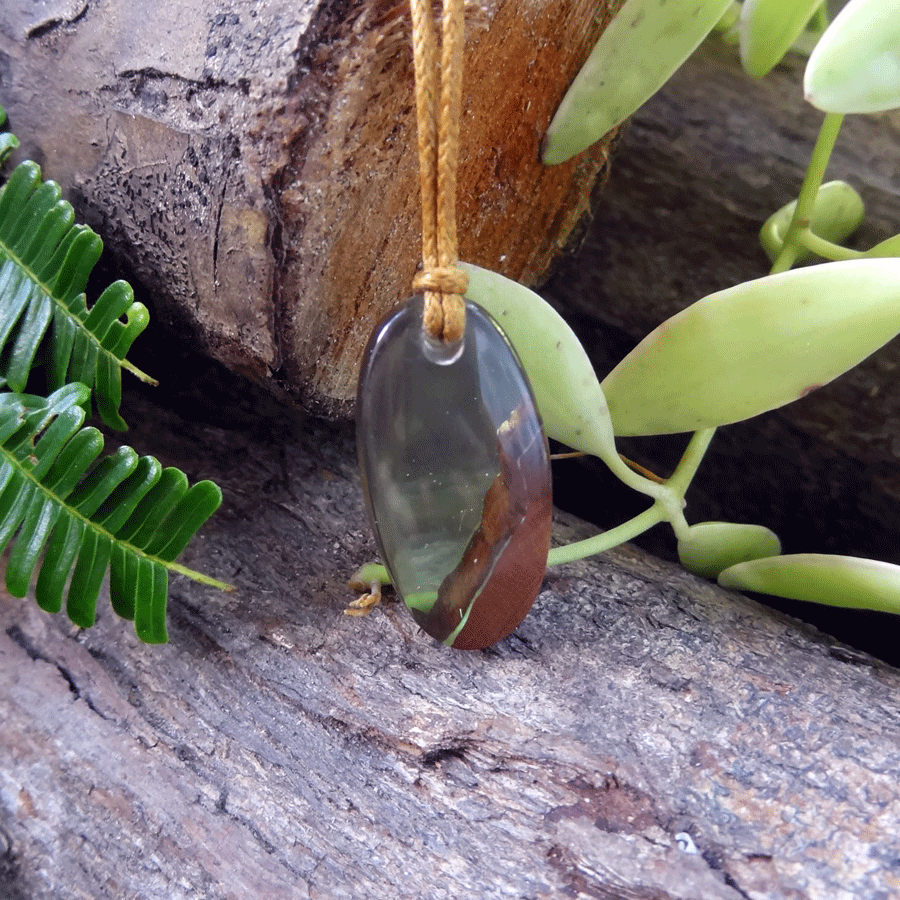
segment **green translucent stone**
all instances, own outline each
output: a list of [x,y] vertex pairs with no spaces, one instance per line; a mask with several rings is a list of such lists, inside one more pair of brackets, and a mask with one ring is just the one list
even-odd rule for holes
[[431,340],[422,330],[423,297],[415,296],[372,334],[363,358],[357,401],[357,443],[365,497],[381,555],[394,585],[420,626],[436,639],[460,649],[479,649],[492,645],[510,633],[523,620],[541,587],[550,541],[552,498],[548,446],[527,377],[505,336],[482,308],[468,301],[464,339],[450,347]]

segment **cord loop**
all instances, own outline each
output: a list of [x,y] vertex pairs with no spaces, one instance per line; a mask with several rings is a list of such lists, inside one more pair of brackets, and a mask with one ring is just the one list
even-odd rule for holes
[[462,85],[462,63],[464,40],[464,0],[444,0],[441,24],[441,52],[438,60],[437,43],[430,0],[410,0],[413,26],[412,35],[415,75],[422,214],[422,269],[413,281],[413,289],[424,291],[423,327],[434,339],[453,343],[463,336],[465,325],[465,303],[463,295],[468,284],[468,276],[458,268],[458,244],[456,220],[456,201]]

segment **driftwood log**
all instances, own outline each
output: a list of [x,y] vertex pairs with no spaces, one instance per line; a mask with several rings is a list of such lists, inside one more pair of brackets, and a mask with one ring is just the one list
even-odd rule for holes
[[[323,413],[348,413],[362,349],[374,323],[409,293],[419,252],[420,219],[408,4],[394,0],[269,0],[251,4],[213,0],[167,0],[153,13],[129,0],[51,0],[47,3],[13,0],[0,8],[0,93],[27,154],[43,163],[46,175],[73,189],[78,210],[147,293],[156,314],[218,359]],[[605,170],[607,143],[561,167],[540,165],[540,143],[554,110],[617,3],[592,0],[490,0],[473,5],[468,17],[459,203],[462,257],[532,283],[543,275],[585,213],[595,181]]]
[[[169,645],[148,648],[104,605],[96,628],[82,632],[37,610],[31,600],[0,599],[0,895],[6,900],[241,898],[605,898],[609,900],[842,900],[896,897],[900,891],[900,672],[842,646],[806,626],[628,548],[549,573],[534,610],[516,632],[492,651],[449,652],[419,631],[401,604],[387,602],[365,619],[344,617],[347,574],[372,554],[348,428],[231,409],[240,427],[194,424],[131,396],[125,410],[135,446],[224,485],[226,503],[187,552],[185,562],[231,581],[238,590],[227,596],[177,579],[171,587]],[[592,529],[560,514],[555,539],[570,540]]]
[[[173,359],[170,381],[191,383],[193,394],[164,396],[165,409],[133,393],[125,401],[131,444],[224,487],[227,501],[183,560],[236,585],[228,596],[176,579],[171,588],[169,646],[145,647],[105,606],[96,627],[86,633],[4,594],[0,599],[0,894],[6,900],[77,898],[595,897],[616,900],[851,900],[900,894],[900,699],[900,673],[795,621],[628,548],[549,573],[531,616],[494,650],[465,655],[436,646],[390,601],[363,620],[344,617],[347,575],[375,552],[362,511],[349,428],[297,418],[216,370]],[[393,5],[335,7],[221,4],[151,19],[122,1],[57,0],[42,5],[5,4],[0,16],[0,83],[27,152],[81,192],[75,199],[142,282],[165,270],[157,317],[184,327],[214,356],[319,408],[339,409],[365,331],[326,325],[351,296],[362,322],[387,295],[401,296],[415,257],[415,209],[365,249],[386,258],[383,274],[353,275],[323,261],[371,211],[356,146],[298,122],[356,115],[331,90],[379,56],[363,24],[403,46]],[[766,212],[785,200],[753,162],[731,188],[720,170],[699,176],[740,128],[729,117],[745,98],[730,62],[712,55],[695,63],[631,131],[619,178],[579,265],[595,254],[619,281],[577,281],[577,267],[553,281],[554,297],[580,313],[584,334],[596,334],[596,298],[626,297],[591,351],[635,340],[676,303],[764,270],[749,241]],[[674,239],[702,218],[679,192],[702,184],[700,210],[729,211],[735,231],[710,218],[711,240],[742,248],[735,272],[725,271],[691,238],[682,255]],[[565,220],[544,250],[520,248],[486,224],[472,238],[494,235],[497,268],[536,281],[575,220]],[[305,186],[328,192],[327,168],[353,196],[345,228],[306,230],[317,205]],[[381,162],[397,182],[413,178],[409,119],[400,116],[393,158],[386,142]],[[482,198],[512,179],[503,142],[486,140]],[[515,212],[515,191],[487,202],[489,215],[539,233],[532,187],[526,211]],[[727,111],[714,118],[687,102],[711,70]],[[311,300],[346,274],[366,289],[317,307]],[[586,172],[568,174],[578,199],[557,209],[582,210],[603,150]],[[482,45],[513,9],[499,3],[469,37]],[[299,289],[301,247],[321,252],[307,295]],[[623,214],[662,185],[665,199],[632,226]],[[592,529],[561,512],[555,539],[571,541]],[[807,137],[784,126],[792,179]],[[381,77],[410,89],[399,48]],[[877,159],[870,190],[896,187]],[[665,302],[653,310],[636,302],[662,285]],[[862,448],[834,453],[867,471]],[[89,145],[94,168],[78,169],[74,157]],[[90,63],[108,67],[106,81],[89,81]],[[538,13],[524,21],[531,42],[540,34]],[[256,182],[240,168],[256,158],[261,167]],[[806,448],[807,431],[782,428]],[[248,45],[250,68],[232,48]],[[223,284],[265,300],[255,305]],[[311,322],[307,343],[290,343]]]

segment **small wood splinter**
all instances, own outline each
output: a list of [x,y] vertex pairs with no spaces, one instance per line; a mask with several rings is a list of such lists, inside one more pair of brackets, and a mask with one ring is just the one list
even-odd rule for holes
[[343,611],[345,615],[359,617],[368,615],[376,605],[380,603],[382,599],[381,582],[374,580],[369,583],[369,591],[364,593],[349,603],[347,608]]

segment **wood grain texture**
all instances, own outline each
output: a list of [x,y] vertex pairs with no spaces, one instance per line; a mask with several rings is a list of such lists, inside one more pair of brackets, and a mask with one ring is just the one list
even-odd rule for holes
[[[101,233],[115,259],[146,290],[158,317],[188,334],[212,356],[321,412],[349,412],[362,349],[374,323],[410,292],[419,253],[420,220],[408,7],[398,0],[262,0],[258,3],[168,0],[158,16],[127,0],[55,1],[35,7],[29,0],[16,0],[0,8],[0,93],[26,153],[43,162],[45,173],[69,188],[80,214]],[[541,278],[586,212],[595,180],[606,171],[607,143],[565,166],[550,169],[539,164],[539,144],[556,106],[616,4],[573,0],[492,0],[472,5],[468,17],[459,203],[462,257],[532,283]]]
[[[146,647],[104,606],[96,629],[83,632],[38,611],[30,600],[0,599],[0,895],[9,900],[240,898],[604,898],[610,900],[842,900],[894,897],[900,890],[896,836],[900,818],[900,674],[782,616],[627,548],[551,572],[529,618],[495,649],[478,653],[450,652],[422,634],[401,604],[388,602],[364,620],[342,616],[348,572],[372,554],[348,429],[272,415],[264,400],[242,391],[227,408],[209,399],[193,407],[232,425],[194,425],[132,396],[125,403],[133,443],[196,476],[217,477],[226,501],[183,560],[234,583],[238,591],[228,596],[176,579],[170,596],[170,645]],[[556,541],[585,535],[590,528],[561,513],[556,524]]]

